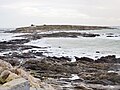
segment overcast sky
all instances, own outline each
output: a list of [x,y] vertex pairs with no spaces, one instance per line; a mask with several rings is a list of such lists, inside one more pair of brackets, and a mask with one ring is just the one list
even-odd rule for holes
[[120,0],[0,0],[0,27],[16,27],[29,25],[33,23],[34,24],[40,25],[43,24],[67,24],[92,25],[120,25]]

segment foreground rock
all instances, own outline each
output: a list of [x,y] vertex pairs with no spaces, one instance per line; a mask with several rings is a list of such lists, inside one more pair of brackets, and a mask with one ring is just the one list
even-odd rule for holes
[[[2,84],[2,86],[0,88],[1,89],[5,88],[3,89],[8,90],[29,90],[30,86],[29,85],[30,83],[31,87],[39,88],[38,89],[42,87],[44,90],[54,90],[54,88],[50,85],[46,84],[47,86],[48,87],[44,86],[45,81],[44,83],[39,80],[40,79],[35,78],[32,76],[27,72],[22,69],[18,68],[12,67],[12,65],[2,60],[0,60],[1,64],[0,62],[0,84]],[[20,79],[21,81],[18,80]],[[23,86],[24,84],[24,88]]]
[[1,87],[0,85],[0,90],[30,90],[30,86],[28,81],[23,78],[17,78],[19,79],[15,79],[2,85]]

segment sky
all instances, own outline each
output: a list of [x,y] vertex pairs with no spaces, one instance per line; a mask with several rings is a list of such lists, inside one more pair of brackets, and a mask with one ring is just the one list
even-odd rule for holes
[[3,28],[14,28],[23,26],[27,26],[33,24],[37,25],[50,24],[60,24],[84,25],[103,25],[120,26],[120,0],[0,0],[0,27]]

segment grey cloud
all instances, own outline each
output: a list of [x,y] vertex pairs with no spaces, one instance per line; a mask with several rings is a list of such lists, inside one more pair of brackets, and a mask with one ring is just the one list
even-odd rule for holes
[[49,24],[75,24],[100,25],[119,25],[120,23],[120,14],[119,10],[120,6],[120,0],[18,0],[0,0],[0,27],[16,27],[24,25],[27,25],[31,23],[40,24],[48,23]]

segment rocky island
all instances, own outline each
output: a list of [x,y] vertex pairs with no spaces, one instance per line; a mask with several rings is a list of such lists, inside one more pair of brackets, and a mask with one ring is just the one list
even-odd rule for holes
[[109,29],[116,29],[111,27],[105,26],[90,26],[76,25],[45,25],[47,24],[41,25],[33,25],[32,23],[32,25],[28,27],[24,27],[16,28],[17,29],[10,32],[17,33],[29,33],[38,32],[53,31],[58,31],[61,30],[59,31],[64,30],[94,30]]

